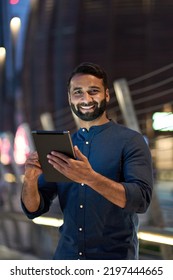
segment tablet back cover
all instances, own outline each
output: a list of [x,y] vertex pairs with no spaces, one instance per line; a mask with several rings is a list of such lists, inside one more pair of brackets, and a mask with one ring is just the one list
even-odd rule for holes
[[48,161],[47,156],[51,151],[57,151],[65,154],[70,157],[74,158],[74,153],[70,133],[69,131],[60,132],[54,131],[32,131],[32,133],[36,149],[38,153],[40,163],[43,171],[44,177],[47,182],[68,182],[72,181],[55,169],[53,167]]

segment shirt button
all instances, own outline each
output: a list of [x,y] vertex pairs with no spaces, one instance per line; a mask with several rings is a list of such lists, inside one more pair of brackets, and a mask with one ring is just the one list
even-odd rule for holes
[[84,183],[81,183],[81,186],[84,186]]
[[88,141],[85,142],[88,146],[89,142]]
[[82,203],[80,206],[81,210],[83,207]]
[[81,252],[79,252],[79,255],[82,256],[84,254]]
[[79,231],[82,231],[82,228],[79,228]]
[[83,132],[85,132],[85,129],[82,129]]

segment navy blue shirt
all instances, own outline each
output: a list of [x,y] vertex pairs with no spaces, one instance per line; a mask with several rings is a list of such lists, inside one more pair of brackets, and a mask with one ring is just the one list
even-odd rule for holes
[[84,128],[79,129],[72,137],[73,144],[78,146],[81,151],[88,159],[93,169],[97,172],[110,179],[123,184],[125,188],[127,200],[126,206],[123,209],[115,205],[87,185],[72,182],[64,183],[49,183],[45,182],[43,174],[39,176],[38,185],[41,197],[41,203],[37,212],[29,213],[23,205],[23,208],[27,216],[32,219],[48,211],[54,198],[58,195],[60,204],[64,218],[64,223],[60,228],[60,239],[53,259],[109,259],[138,259],[138,242],[137,238],[138,222],[138,218],[137,213],[144,213],[147,209],[150,203],[152,192],[152,186],[153,182],[152,177],[151,156],[147,145],[142,135],[135,131],[110,121],[103,125],[91,127],[89,131]]

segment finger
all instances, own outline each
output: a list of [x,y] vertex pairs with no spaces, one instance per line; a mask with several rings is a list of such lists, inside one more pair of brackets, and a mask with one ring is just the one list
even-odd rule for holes
[[38,171],[42,172],[42,170],[41,166],[38,165],[38,166],[30,164],[29,164],[25,166],[25,171],[28,170],[40,170]]
[[37,162],[39,161],[37,153],[33,153],[35,154],[31,154],[27,157],[26,161],[26,165],[28,162],[34,162],[32,163]]
[[54,166],[54,167],[57,166],[62,166],[62,167],[68,164],[68,161],[63,159],[65,158],[63,156],[61,157],[51,155],[47,155],[48,161],[48,162]]
[[48,160],[49,164],[51,164],[53,167],[54,168],[65,175],[64,172],[66,169],[67,171],[67,165],[64,161],[59,159],[58,161],[56,158],[56,162],[50,159]]
[[28,158],[25,163],[25,167],[27,168],[28,167],[34,167],[41,168],[40,162],[39,162],[38,158],[33,158],[35,159],[31,158]]
[[38,163],[39,161],[38,157],[29,157],[26,159],[26,163],[30,162],[33,163]]
[[33,151],[35,152],[31,152],[29,155],[29,157],[35,157],[33,158],[38,157],[38,155],[37,151]]
[[47,155],[47,158],[52,160],[56,162],[59,160],[60,161],[62,161],[66,163],[67,164],[69,164],[69,160],[72,158],[70,158],[66,155],[58,152],[52,151],[51,153]]
[[68,156],[62,153],[55,151],[53,151],[49,154],[55,156],[56,156],[56,157],[64,159],[64,160],[70,158]]

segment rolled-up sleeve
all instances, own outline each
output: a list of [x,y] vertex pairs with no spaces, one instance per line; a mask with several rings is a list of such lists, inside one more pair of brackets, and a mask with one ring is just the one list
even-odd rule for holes
[[40,195],[40,204],[38,210],[34,212],[29,212],[22,201],[21,200],[21,205],[23,210],[25,214],[29,219],[33,219],[49,211],[51,205],[53,200],[57,195],[57,184],[55,183],[46,182],[44,179],[44,178],[43,174],[41,174],[38,179],[38,188]]
[[123,153],[123,165],[124,175],[123,173],[124,180],[123,184],[125,188],[127,200],[126,207],[125,207],[128,211],[132,211],[138,213],[142,213],[146,212],[152,198],[153,180],[152,164],[151,155],[148,147],[142,135],[137,134],[125,145]]

